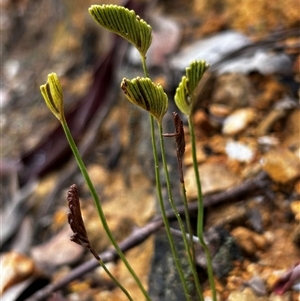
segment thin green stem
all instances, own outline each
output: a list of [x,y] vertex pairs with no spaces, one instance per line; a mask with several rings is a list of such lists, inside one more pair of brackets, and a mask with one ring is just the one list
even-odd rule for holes
[[169,222],[167,216],[162,194],[161,185],[158,156],[156,146],[155,137],[154,120],[153,116],[150,116],[151,134],[151,138],[153,153],[155,168],[156,185],[158,196],[160,208],[165,227],[171,250],[179,276],[181,280],[186,298],[186,300],[191,300],[189,293],[187,284],[184,275],[181,263],[179,259],[178,253],[176,249],[174,239],[171,233]]
[[212,262],[209,250],[206,243],[205,244],[203,233],[204,233],[203,228],[203,217],[204,211],[203,196],[202,192],[200,176],[198,168],[197,158],[196,151],[196,146],[194,128],[191,118],[189,115],[188,119],[189,129],[191,137],[192,155],[194,170],[195,175],[198,194],[198,214],[197,231],[197,235],[199,239],[200,244],[204,250],[206,258],[208,275],[210,285],[212,293],[213,301],[217,300],[213,273]]
[[[156,146],[155,135],[154,117],[151,114],[150,116],[151,140],[155,167],[155,171],[156,185],[160,208],[164,223],[168,239],[175,265],[182,283],[185,295],[187,300],[191,300],[189,293],[187,284],[184,275],[182,267],[175,244],[174,239],[171,233],[169,222],[167,216],[162,194],[161,185],[158,155]],[[146,63],[146,57],[141,56],[143,69],[145,77],[149,78],[149,75]],[[162,133],[161,135],[160,134],[162,140]]]
[[186,221],[188,232],[190,240],[190,247],[193,260],[195,260],[195,251],[193,239],[193,233],[190,218],[189,212],[187,198],[186,193],[185,182],[181,183],[181,188],[183,200],[184,206],[185,219]]
[[189,243],[187,237],[185,228],[183,222],[174,202],[172,193],[171,184],[170,178],[168,170],[166,158],[164,145],[163,132],[162,126],[163,125],[159,124],[160,142],[164,172],[166,177],[167,189],[168,191],[169,201],[174,212],[176,216],[180,229],[183,234],[183,240],[187,254],[188,258],[188,261],[193,274],[197,292],[198,296],[200,299],[198,300],[204,300],[203,297],[202,291],[198,280],[198,276],[195,267],[195,265],[191,251],[189,247]]
[[[195,264],[195,253],[193,237],[193,233],[191,225],[189,212],[186,194],[185,182],[181,183],[181,187],[183,199],[185,215],[185,218],[188,230],[189,236],[188,234],[189,239],[189,243],[190,253],[187,254],[191,257],[189,259],[191,268],[192,270],[195,284],[197,293],[199,298],[199,300],[203,300],[203,295],[200,283]],[[185,233],[182,234],[185,235]]]
[[197,160],[196,147],[195,137],[193,124],[191,120],[191,117],[188,118],[189,129],[191,137],[192,155],[194,171],[195,175],[198,194],[198,214],[197,231],[197,235],[198,237],[203,236],[203,214],[204,210],[203,199],[202,190],[199,171],[198,168]]
[[146,58],[145,56],[141,56],[142,64],[144,75],[145,77],[150,78],[149,75],[146,63]]
[[62,120],[61,123],[66,136],[70,146],[72,150],[76,160],[79,168],[88,186],[96,207],[101,221],[104,229],[108,237],[112,244],[115,248],[120,258],[124,263],[130,273],[143,293],[146,299],[150,301],[151,299],[149,295],[143,286],[139,278],[134,271],[127,260],[124,254],[117,243],[113,236],[111,231],[107,223],[100,201],[99,197],[90,178],[84,163],[81,157],[74,140],[72,136],[68,126],[66,120]]
[[129,293],[125,288],[113,275],[109,270],[101,259],[99,260],[98,261],[100,265],[108,275],[118,286],[120,288],[130,301],[134,301]]

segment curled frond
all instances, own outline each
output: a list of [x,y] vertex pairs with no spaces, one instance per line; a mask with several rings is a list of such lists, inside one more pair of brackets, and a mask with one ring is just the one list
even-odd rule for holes
[[160,124],[163,117],[167,111],[168,107],[168,98],[161,85],[153,83],[149,78],[142,78],[138,77],[131,80],[124,78],[121,84],[121,87],[125,95],[128,99],[131,102],[147,111],[153,115]]
[[199,83],[204,73],[210,66],[205,61],[201,61],[193,61],[186,69],[186,75],[182,77],[182,79],[179,85],[176,90],[175,98],[175,102],[177,106],[181,112],[188,116],[190,115],[194,104],[195,99],[194,94],[195,90]]
[[46,103],[46,104],[52,113],[61,121],[64,119],[64,112],[63,95],[62,88],[60,82],[56,73],[52,73],[48,75],[48,79],[46,83],[46,84],[40,86],[40,90],[43,97]]
[[133,10],[129,10],[125,7],[114,5],[93,5],[89,8],[89,12],[95,21],[103,27],[112,32],[119,35],[134,45],[143,57],[145,57],[146,53],[150,46],[152,41],[152,30],[151,26],[138,16]]

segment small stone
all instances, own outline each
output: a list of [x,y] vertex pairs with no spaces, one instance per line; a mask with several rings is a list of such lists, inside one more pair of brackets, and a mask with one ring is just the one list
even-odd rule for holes
[[16,252],[12,251],[1,255],[0,260],[1,271],[0,292],[1,295],[5,290],[14,285],[28,278],[34,274],[35,270],[35,265],[32,259],[22,254]]
[[263,165],[263,168],[274,181],[278,182],[283,184],[296,179],[300,175],[299,162],[298,158],[290,151],[286,149],[274,149],[265,154],[262,161]]
[[[199,171],[201,180],[202,192],[204,194],[213,193],[225,190],[231,187],[236,184],[237,184],[238,180],[237,176],[223,163],[219,162],[209,162],[203,164],[199,167]],[[197,198],[197,189],[193,166],[187,169],[185,176],[185,181],[187,193],[187,197],[190,199],[194,199]]]
[[79,293],[83,291],[87,292],[90,287],[90,280],[88,279],[83,280],[82,278],[79,282],[79,280],[76,280],[71,283],[69,287],[70,291],[75,293]]
[[279,145],[280,144],[280,140],[276,137],[270,136],[260,136],[262,137],[258,137],[257,140],[258,143],[262,149],[270,149],[271,147],[275,147]]
[[255,276],[247,282],[247,286],[248,284],[256,294],[256,295],[261,296],[265,296],[267,293],[266,287],[264,282],[262,278],[257,276]]
[[300,138],[299,140],[300,134],[300,128],[299,124],[300,116],[300,108],[299,110],[298,108],[293,110],[287,118],[287,120],[284,129],[284,136],[285,138],[282,144],[288,148],[294,148],[300,147]]
[[21,66],[19,61],[14,59],[10,59],[8,60],[7,60],[3,67],[3,71],[5,76],[10,80],[14,78],[20,71]]
[[[293,266],[298,259],[299,261],[299,250],[292,241],[292,227],[289,227],[285,230],[283,226],[279,228],[272,231],[274,235],[275,239],[273,243],[268,246],[268,252],[262,253],[260,255],[260,264],[267,266],[272,266],[274,271],[275,268],[280,271],[285,270],[291,266]],[[281,247],[284,246],[284,248]],[[272,254],[272,256],[269,255]]]
[[245,144],[241,142],[232,141],[228,141],[226,145],[226,152],[229,158],[236,160],[240,162],[249,162],[252,160],[253,160],[255,153],[250,147]]
[[225,105],[219,104],[211,104],[209,108],[209,112],[214,116],[222,118],[227,117],[230,113],[231,112],[231,108]]
[[264,117],[258,125],[256,129],[256,134],[258,137],[268,135],[272,130],[277,122],[285,116],[286,112],[286,110],[282,109],[274,109],[271,111],[265,116]]
[[220,154],[225,154],[226,152],[225,148],[226,146],[226,140],[223,135],[219,135],[217,134],[211,137],[210,136],[209,143],[209,147],[212,149],[213,153]]
[[247,264],[246,269],[246,271],[250,274],[254,276],[260,274],[260,273],[262,269],[262,268],[259,264],[251,262],[250,264]]
[[286,270],[268,270],[263,273],[266,280],[266,282],[269,288],[273,288],[276,283],[281,279],[281,277],[285,271]]
[[244,281],[241,276],[231,275],[227,277],[227,281],[226,288],[231,291],[233,291],[238,289],[242,286]]
[[291,292],[286,292],[286,293],[282,295],[278,295],[274,293],[270,293],[272,294],[269,296],[269,301],[292,301]]
[[231,292],[228,298],[228,301],[257,301],[258,298],[257,297],[254,293],[250,288],[247,288],[242,291],[235,291]]
[[239,133],[245,130],[250,123],[253,122],[256,116],[255,110],[251,108],[242,108],[244,109],[239,109],[235,111],[225,119],[223,124],[222,133],[226,135],[234,135]]
[[208,212],[206,224],[208,228],[210,227],[219,226],[232,227],[243,224],[247,218],[247,208],[244,206],[238,206],[235,204],[225,204],[227,205],[223,205],[217,206]]
[[300,162],[300,147],[298,147],[295,151],[294,153]]
[[212,98],[212,103],[217,104],[222,104],[226,106],[232,110],[243,107],[248,106],[252,97],[251,92],[250,81],[245,75],[233,73],[225,74],[219,76],[216,80],[214,92]]
[[[0,88],[1,99],[0,102],[0,108],[3,109],[8,106],[9,103],[11,103],[13,98],[12,95],[11,91],[8,90],[10,89]],[[3,117],[5,116],[3,113]]]
[[213,133],[215,130],[213,123],[210,119],[206,112],[205,112],[202,110],[197,110],[194,114],[193,118],[195,129],[197,129],[199,132],[201,136],[206,136],[210,137]]
[[300,180],[298,180],[295,184],[294,189],[298,196],[299,195],[300,197]]
[[[213,301],[213,297],[211,295],[211,291],[209,290],[210,291],[205,291],[203,292],[204,300],[205,301]],[[219,301],[221,301],[221,298],[219,294],[218,295],[218,291],[216,295],[216,300]]]
[[72,235],[72,231],[68,225],[56,235],[48,241],[43,244],[36,246],[32,248],[31,253],[36,262],[42,267],[52,267],[64,265],[69,264],[73,264],[79,260],[82,256],[85,250],[85,248],[69,240],[71,235]]
[[[185,166],[190,166],[193,164],[192,151],[191,144],[187,144],[186,146],[185,153],[183,158]],[[202,163],[206,160],[207,156],[201,144],[197,143],[196,144],[196,148],[197,164]]]
[[267,245],[267,241],[265,237],[262,235],[256,233],[244,227],[238,227],[231,231],[231,235],[236,239],[239,246],[246,254],[251,256],[255,254],[257,250],[261,250],[265,249]]
[[253,104],[254,107],[260,110],[264,110],[272,107],[272,105],[276,101],[283,97],[286,88],[277,80],[269,76],[265,76],[257,73],[258,74],[253,74],[250,76],[253,84],[255,85],[260,92],[254,99]]
[[295,283],[292,288],[293,290],[299,293],[300,291],[300,282],[296,283]]
[[107,290],[103,290],[97,294],[94,295],[94,300],[97,301],[105,300],[110,301],[115,300],[114,292]]
[[293,240],[294,244],[300,248],[300,224],[298,224],[294,230],[293,235]]
[[293,201],[290,205],[291,210],[295,217],[296,222],[297,221],[300,221],[300,200],[295,200],[297,201]]
[[267,243],[270,245],[274,242],[276,238],[273,232],[269,231],[265,231],[264,234],[263,234],[266,239]]

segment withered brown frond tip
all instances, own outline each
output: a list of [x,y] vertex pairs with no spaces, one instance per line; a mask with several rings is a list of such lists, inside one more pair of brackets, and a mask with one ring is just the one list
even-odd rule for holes
[[90,244],[85,227],[81,213],[80,203],[78,194],[78,190],[76,184],[72,184],[67,193],[68,206],[69,206],[70,211],[67,215],[69,224],[73,232],[71,236],[70,240],[82,246],[87,248],[94,256],[97,260],[101,260],[97,254],[93,249]]

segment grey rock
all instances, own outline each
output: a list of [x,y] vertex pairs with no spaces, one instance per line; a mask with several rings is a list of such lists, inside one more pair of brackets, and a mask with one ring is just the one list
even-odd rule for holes
[[230,31],[225,31],[211,37],[206,38],[196,42],[185,49],[171,59],[171,66],[175,69],[184,70],[191,61],[196,60],[205,60],[211,65],[216,63],[228,54],[252,43],[249,38],[242,34],[238,32],[229,30]]
[[171,59],[170,64],[173,69],[178,70],[183,70],[194,60],[206,60],[210,65],[214,65],[218,64],[217,74],[232,73],[248,74],[252,71],[257,71],[263,74],[268,74],[279,73],[284,74],[289,73],[292,67],[292,62],[286,54],[267,50],[265,47],[261,46],[254,47],[243,53],[233,57],[226,59],[227,56],[239,50],[245,49],[249,46],[255,46],[253,42],[246,36],[236,31],[229,30],[217,34],[211,37],[206,38],[196,42],[182,51]]

